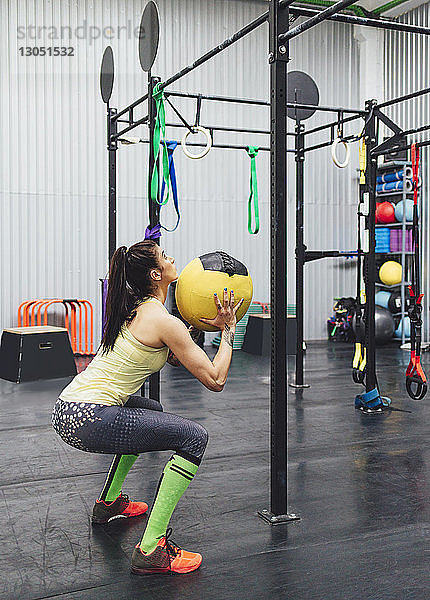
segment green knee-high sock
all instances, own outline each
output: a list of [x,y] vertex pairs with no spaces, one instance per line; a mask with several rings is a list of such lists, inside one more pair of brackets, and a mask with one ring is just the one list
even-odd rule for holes
[[124,480],[139,455],[132,454],[128,455],[115,455],[110,468],[102,491],[98,500],[102,500],[105,502],[112,502],[117,498],[121,491]]
[[140,545],[142,551],[148,553],[152,552],[155,548],[160,537],[164,536],[172,514],[177,503],[187,488],[196,473],[198,469],[197,465],[176,454],[167,463],[162,474],[154,503]]

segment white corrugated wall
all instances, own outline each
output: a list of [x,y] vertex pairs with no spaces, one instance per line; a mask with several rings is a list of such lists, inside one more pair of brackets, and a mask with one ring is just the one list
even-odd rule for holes
[[[99,94],[99,70],[103,50],[110,42],[114,51],[116,76],[111,105],[121,108],[146,92],[147,76],[140,70],[134,29],[139,23],[145,0],[72,0],[61,2],[50,0],[5,0],[0,3],[1,40],[0,126],[2,143],[0,167],[1,231],[1,328],[16,325],[16,310],[22,300],[40,297],[87,297],[96,306],[96,337],[100,329],[99,279],[107,270],[107,166],[105,109]],[[180,267],[200,253],[221,248],[247,263],[255,283],[255,300],[269,301],[269,249],[270,229],[268,152],[259,152],[258,161],[260,204],[260,234],[250,237],[246,227],[249,178],[249,159],[244,151],[213,149],[203,161],[189,161],[178,148],[175,155],[182,219],[177,232],[163,235],[162,245],[175,256]],[[159,0],[161,31],[159,52],[152,73],[165,79],[268,9],[266,3],[239,0]],[[357,156],[354,148],[351,167],[340,171],[332,164],[328,148],[309,154],[306,163],[306,212],[305,241],[309,249],[352,249],[355,244],[355,221]],[[358,106],[358,53],[351,26],[325,22],[292,42],[290,69],[306,70],[319,85],[321,105]],[[268,33],[265,25],[171,87],[177,90],[263,99],[269,99]],[[118,155],[118,244],[129,245],[141,238],[148,222],[146,190],[148,146],[121,146]],[[331,310],[333,296],[354,294],[354,278],[351,261],[325,259],[306,266],[306,338],[325,337],[325,321]],[[203,102],[202,124],[269,129],[269,108]],[[294,302],[294,160],[290,160],[288,302]],[[74,57],[22,57],[19,52],[20,46],[73,46]],[[269,146],[266,136],[217,133],[214,141]],[[195,104],[189,100],[174,101],[189,121],[194,119]],[[327,115],[314,115],[305,125],[309,128],[328,121]],[[162,223],[174,224],[172,207],[162,210]],[[148,136],[145,127],[129,135]],[[169,130],[169,137],[178,139],[180,130]],[[346,131],[359,132],[361,121]],[[55,38],[63,27],[63,41]]]
[[[385,49],[385,75],[386,100],[393,99],[429,87],[430,75],[429,55],[430,49],[428,36],[403,33],[386,32]],[[428,340],[430,336],[430,328],[428,313],[430,287],[429,276],[430,242],[428,233],[430,226],[430,212],[428,204],[429,184],[430,179],[429,150],[425,146],[420,151],[422,185],[421,192],[422,264],[422,290],[424,294],[424,339]],[[430,124],[430,107],[429,94],[387,108],[383,111],[398,124],[404,130],[415,128]],[[430,7],[427,3],[404,15],[399,19],[403,22],[429,27],[430,23]],[[430,139],[429,132],[408,136],[408,142]]]

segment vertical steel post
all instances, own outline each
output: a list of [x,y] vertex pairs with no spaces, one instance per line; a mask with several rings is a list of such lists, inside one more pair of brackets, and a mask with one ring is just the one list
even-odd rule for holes
[[270,0],[269,9],[269,23],[270,49],[269,60],[271,72],[270,76],[271,94],[271,305],[272,313],[271,328],[271,487],[270,510],[261,510],[258,514],[272,525],[297,519],[297,515],[288,515],[287,448],[287,357],[286,351],[287,287],[286,277],[287,257],[286,241],[287,237],[287,114],[286,110],[287,96],[287,76],[288,46],[278,43],[278,35],[289,28],[289,14],[288,9],[279,10],[279,0]]
[[367,361],[366,364],[366,392],[370,392],[377,387],[376,374],[375,329],[375,295],[376,263],[375,248],[376,244],[375,233],[376,189],[377,165],[377,157],[371,155],[373,149],[377,144],[376,117],[371,110],[376,104],[376,100],[371,100],[366,102],[365,106],[370,115],[366,123],[365,135],[366,149],[366,181],[367,185],[369,206],[368,215],[366,219],[366,227],[368,231],[368,252],[364,256],[365,286],[366,299],[365,320],[365,341]]
[[[150,229],[159,223],[160,205],[152,201],[151,196],[151,180],[155,162],[155,157],[153,144],[155,123],[156,119],[156,105],[153,96],[153,90],[156,84],[162,80],[160,78],[151,76],[151,72],[148,73],[148,110],[149,142],[149,160],[148,183],[148,210],[150,225]],[[160,402],[160,373],[156,371],[149,379],[149,397]],[[158,184],[157,199],[159,201],[159,186]],[[158,160],[158,166],[160,164]]]
[[117,241],[116,221],[117,205],[117,197],[116,190],[117,186],[116,175],[117,157],[116,153],[118,148],[118,144],[116,140],[111,138],[117,133],[117,122],[111,119],[116,115],[117,110],[112,108],[108,108],[107,117],[107,136],[108,158],[108,183],[109,187],[108,200],[108,228],[109,232],[108,247],[108,269],[113,255],[116,249]]
[[304,352],[303,348],[304,338],[304,278],[305,256],[306,247],[304,243],[304,162],[305,158],[304,145],[305,141],[304,130],[304,126],[301,122],[297,120],[295,130],[296,135],[295,139],[296,143],[295,147],[296,173],[296,322],[297,326],[295,382],[290,384],[291,387],[299,388],[310,387],[304,383]]

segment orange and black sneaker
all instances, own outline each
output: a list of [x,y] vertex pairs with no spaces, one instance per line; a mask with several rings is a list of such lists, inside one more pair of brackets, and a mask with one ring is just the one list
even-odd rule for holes
[[200,565],[202,561],[202,557],[200,554],[186,551],[175,545],[169,540],[172,530],[170,527],[157,544],[156,548],[149,554],[144,553],[140,548],[139,544],[134,547],[131,562],[131,572],[141,575],[170,572],[183,574],[196,570]]
[[104,524],[119,518],[127,518],[142,515],[148,510],[148,505],[144,502],[130,502],[128,495],[121,492],[114,502],[108,502],[97,500],[96,501],[93,508],[92,519],[92,523],[97,524]]

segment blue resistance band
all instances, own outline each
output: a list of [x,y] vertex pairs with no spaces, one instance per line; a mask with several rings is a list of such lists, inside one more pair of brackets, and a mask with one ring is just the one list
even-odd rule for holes
[[[175,226],[173,229],[169,229],[163,226],[160,227],[167,231],[172,232],[176,230],[179,224],[180,220],[180,214],[179,210],[177,188],[176,175],[173,154],[179,142],[173,140],[167,141],[166,139],[165,144],[168,154],[169,170],[169,174],[175,210],[177,215],[177,221]],[[163,202],[166,184],[163,178],[160,197],[160,206]]]

